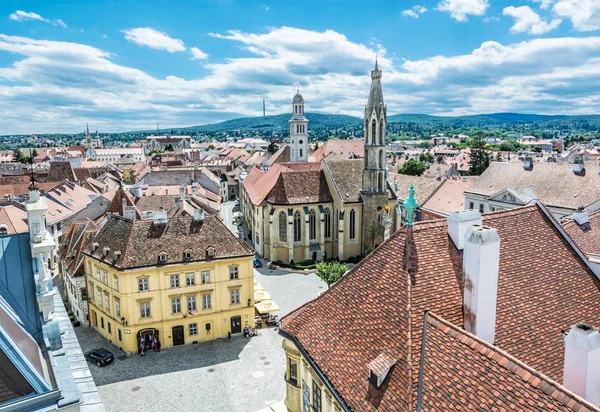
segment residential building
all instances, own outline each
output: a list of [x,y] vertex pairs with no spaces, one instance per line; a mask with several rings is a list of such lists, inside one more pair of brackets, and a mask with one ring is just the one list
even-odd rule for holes
[[[546,207],[537,202],[528,206],[481,216],[477,211],[454,212],[448,219],[413,223],[412,219],[320,296],[282,318],[280,332],[286,357],[286,389],[285,404],[288,410],[356,411],[489,410],[600,411],[599,369],[593,366],[600,356],[600,336],[596,325],[600,325],[600,294],[599,283],[580,250],[569,240]],[[405,204],[411,210],[418,206],[410,194]]]
[[187,149],[191,148],[191,136],[172,136],[168,135],[164,136],[157,136],[151,135],[146,137],[146,143],[145,141],[146,150],[149,152],[153,150],[166,150],[180,152]]
[[364,139],[349,139],[345,140],[339,139],[334,140],[328,140],[324,142],[309,156],[309,160],[315,162],[320,162],[325,158],[330,160],[335,159],[349,159],[364,158]]
[[94,148],[92,147],[87,149],[86,155],[87,159],[108,162],[112,162],[116,161],[122,157],[128,157],[138,162],[145,161],[145,154],[142,147],[128,147],[106,148]]
[[465,210],[464,199],[464,192],[474,185],[477,179],[476,177],[462,177],[458,179],[450,179],[444,180],[442,184],[435,189],[424,202],[421,202],[420,211],[422,220],[443,219],[448,218],[451,213],[457,211]]
[[184,216],[168,219],[166,212],[155,212],[152,219],[140,220],[111,215],[92,240],[90,246],[84,249],[86,278],[88,290],[90,323],[101,335],[128,353],[137,352],[140,338],[148,335],[159,338],[163,347],[167,347],[211,340],[242,332],[243,327],[254,325],[253,282],[253,251],[230,232],[218,217],[205,215],[198,209],[192,216]]
[[534,200],[539,200],[559,219],[569,216],[581,206],[588,209],[590,213],[600,209],[600,177],[597,164],[592,162],[577,162],[572,164],[547,162],[536,162],[530,157],[525,157],[523,163],[515,162],[492,162],[474,185],[465,191],[465,209],[472,209],[486,212],[511,209],[525,205]]

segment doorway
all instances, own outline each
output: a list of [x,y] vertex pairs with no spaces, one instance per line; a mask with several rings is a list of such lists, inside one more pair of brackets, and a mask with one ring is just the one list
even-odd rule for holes
[[241,327],[241,316],[235,316],[231,317],[231,332],[232,334],[241,333],[242,328]]
[[317,252],[312,252],[312,260],[314,263],[317,259]]
[[90,311],[91,315],[91,320],[92,326],[96,327],[96,328],[98,327],[97,316],[96,312],[92,310]]
[[185,343],[184,338],[184,327],[182,326],[177,326],[172,328],[172,332],[173,346],[183,345]]

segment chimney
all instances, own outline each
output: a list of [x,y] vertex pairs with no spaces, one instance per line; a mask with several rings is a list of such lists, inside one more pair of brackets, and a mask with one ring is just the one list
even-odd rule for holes
[[121,215],[124,216],[125,214],[125,209],[127,206],[127,201],[124,197],[122,200],[122,211]]
[[152,213],[152,216],[153,224],[158,225],[162,224],[166,224],[168,221],[168,216],[166,211],[156,211]]
[[494,344],[495,334],[496,311],[500,249],[500,239],[496,229],[479,225],[470,226],[464,239],[465,245],[463,256],[463,306],[464,328],[488,343]]
[[528,156],[523,159],[523,168],[526,170],[531,171],[533,168],[533,158]]
[[196,222],[204,221],[205,218],[204,211],[202,208],[198,208],[200,209],[195,209],[193,212],[193,221]]
[[99,246],[99,243],[97,242],[93,242],[92,245],[92,252],[95,252]]
[[598,166],[598,173],[600,176],[600,163]]
[[142,187],[138,185],[136,185],[131,190],[131,192],[135,198],[141,198],[143,195]]
[[187,188],[188,187],[184,184],[183,183],[180,187],[179,191],[180,199],[183,203],[186,200]]
[[178,197],[176,197],[175,200],[175,209],[178,210],[181,208],[181,199]]
[[580,158],[576,158],[578,159],[575,159],[572,167],[572,170],[576,175],[580,175],[584,173],[585,169],[583,160]]
[[572,326],[565,340],[565,355],[563,375],[564,377],[563,385],[572,392],[583,397],[589,402],[595,405],[600,405],[600,366],[600,335],[599,330],[585,323],[579,323]]
[[589,222],[589,214],[588,209],[586,209],[582,206],[581,206],[572,214],[572,218],[579,226],[583,226]]
[[136,218],[136,211],[135,206],[125,206],[123,210],[123,217],[130,220],[135,220]]
[[437,166],[439,167],[436,167],[435,176],[436,180],[441,180],[441,167]]
[[482,220],[481,215],[478,211],[472,210],[467,210],[463,211],[459,211],[451,213],[448,219],[448,233],[454,244],[458,250],[463,250],[465,237],[468,227],[475,225],[482,225]]

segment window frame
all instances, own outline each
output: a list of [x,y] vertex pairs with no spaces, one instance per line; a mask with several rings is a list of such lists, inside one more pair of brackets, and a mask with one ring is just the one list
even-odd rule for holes
[[236,305],[241,304],[241,296],[240,289],[236,289],[238,288],[234,289],[231,289],[230,292],[230,305]]
[[143,319],[151,317],[151,302],[141,302],[139,303],[140,313],[140,318]]
[[180,287],[180,275],[178,274],[171,274],[169,278],[170,280],[170,287],[171,289],[175,289]]
[[113,275],[113,289],[118,292],[119,292],[119,282],[118,277],[117,275]]
[[196,311],[197,309],[197,303],[196,296],[188,296],[186,300],[187,300],[187,308],[188,312]]
[[234,265],[229,267],[229,272],[230,276],[229,280],[239,280],[239,267],[238,265]]
[[212,309],[212,294],[203,294],[202,297],[202,308],[203,310],[207,310]]
[[198,324],[196,323],[190,323],[188,326],[188,335],[191,336],[198,336]]
[[313,241],[316,240],[317,236],[316,213],[314,209],[310,209],[309,214],[309,240]]
[[355,209],[351,209],[349,213],[349,223],[348,221],[349,228],[348,233],[349,231],[349,240],[353,240],[352,241],[356,240],[356,213]]
[[279,242],[287,242],[287,228],[288,224],[287,219],[287,214],[283,211],[281,211],[278,215]]
[[191,286],[195,286],[195,272],[190,272],[192,273],[186,273],[186,285],[187,287]]
[[205,270],[207,271],[201,271],[201,284],[205,285],[206,284],[210,284],[210,270]]
[[149,287],[149,278],[145,277],[141,278],[138,278],[138,292],[141,293],[145,292],[149,292],[150,288]]
[[178,298],[172,298],[171,301],[172,314],[180,314],[181,312],[181,298],[177,297]]
[[317,382],[313,378],[312,382],[313,402],[312,406],[312,410],[315,412],[321,412],[322,410],[322,398],[321,389]]
[[302,220],[300,212],[296,210],[293,215],[293,241],[296,242],[301,242],[302,240]]

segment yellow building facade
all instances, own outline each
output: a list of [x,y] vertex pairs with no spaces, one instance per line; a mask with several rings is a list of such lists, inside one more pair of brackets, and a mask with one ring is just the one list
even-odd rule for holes
[[[149,335],[151,339],[158,338],[162,348],[223,338],[231,334],[241,333],[246,326],[254,326],[253,276],[252,253],[235,257],[222,257],[202,254],[202,260],[195,261],[188,255],[189,259],[182,258],[183,262],[169,263],[132,268],[119,268],[93,256],[93,252],[85,255],[86,280],[88,293],[90,326],[94,328],[103,336],[127,353],[138,353],[141,338]],[[183,250],[181,255],[192,254]]]

